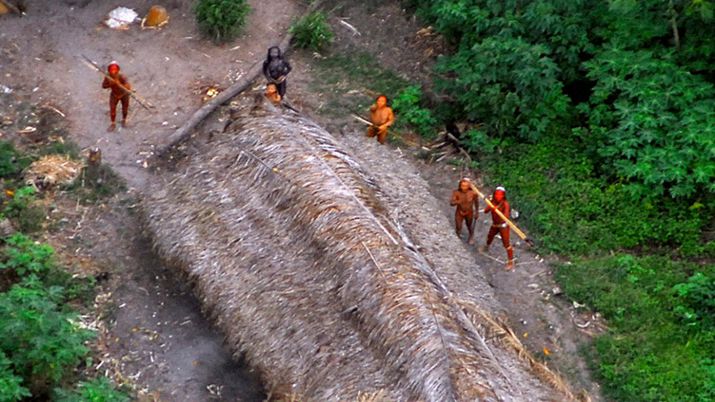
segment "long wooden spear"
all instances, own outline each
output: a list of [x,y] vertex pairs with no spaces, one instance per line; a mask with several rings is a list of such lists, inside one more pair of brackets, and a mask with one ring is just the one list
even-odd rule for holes
[[369,126],[375,126],[375,124],[364,118],[357,113],[354,112],[350,114],[354,119],[360,122]]
[[143,107],[148,111],[153,112],[154,106],[148,102],[137,95],[134,90],[131,90],[125,87],[117,80],[113,78],[106,72],[102,69],[95,63],[86,56],[82,55],[83,63],[92,69],[98,72],[108,79],[117,84],[123,90],[133,98]]
[[508,218],[483,194],[479,190],[474,184],[473,182],[469,181],[470,186],[473,191],[481,198],[486,202],[488,206],[492,208],[499,217],[503,219],[512,230],[523,240],[530,246],[534,247],[534,242],[529,237]]

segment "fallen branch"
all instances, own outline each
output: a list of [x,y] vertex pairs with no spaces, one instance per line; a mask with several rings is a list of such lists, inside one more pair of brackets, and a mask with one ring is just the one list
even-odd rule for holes
[[[245,90],[250,87],[253,82],[262,72],[262,59],[253,64],[245,76],[240,79],[228,88],[206,103],[200,108],[180,127],[173,133],[168,136],[165,144],[157,147],[156,156],[161,157],[167,154],[169,150],[189,137],[195,127],[215,110],[219,106],[225,103]],[[293,33],[288,33],[279,44],[282,54],[287,51],[293,37]],[[319,7],[323,2],[323,0],[312,3],[303,15],[306,16]]]
[[361,36],[361,33],[352,25],[348,23],[344,20],[343,19],[339,19],[340,24],[344,26],[353,32],[353,36]]
[[49,105],[45,105],[47,108],[55,112],[63,118],[67,117],[66,116],[65,114],[58,109],[53,106]]

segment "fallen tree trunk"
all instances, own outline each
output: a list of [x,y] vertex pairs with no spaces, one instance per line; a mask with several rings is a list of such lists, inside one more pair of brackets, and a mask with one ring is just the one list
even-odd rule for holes
[[[165,144],[157,148],[156,155],[161,158],[171,149],[189,137],[195,127],[215,110],[219,106],[225,103],[248,88],[261,73],[262,67],[262,59],[253,64],[246,75],[198,109],[186,122],[173,133],[169,135]],[[287,33],[279,45],[282,53],[287,51],[293,37],[293,33]],[[306,16],[319,8],[323,1],[314,1],[307,9],[303,16]]]

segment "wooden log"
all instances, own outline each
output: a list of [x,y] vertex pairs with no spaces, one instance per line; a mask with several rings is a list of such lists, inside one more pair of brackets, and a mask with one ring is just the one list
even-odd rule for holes
[[[170,150],[178,144],[189,138],[195,127],[209,115],[219,106],[225,103],[251,86],[253,82],[262,72],[262,59],[252,65],[247,74],[201,107],[180,127],[173,133],[168,136],[165,144],[157,147],[156,156],[161,157],[165,156]],[[293,37],[293,33],[287,33],[279,45],[282,53],[286,53]],[[324,1],[316,1],[309,6],[303,16],[307,16],[319,7]]]

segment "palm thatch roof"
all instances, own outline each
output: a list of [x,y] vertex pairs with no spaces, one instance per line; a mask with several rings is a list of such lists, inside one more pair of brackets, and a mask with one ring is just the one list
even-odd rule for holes
[[[563,381],[527,355],[512,332],[493,316],[499,312],[486,282],[473,265],[439,257],[424,240],[416,242],[401,220],[403,203],[391,199],[383,185],[370,171],[381,166],[363,166],[342,143],[305,116],[264,105],[243,111],[222,137],[215,139],[206,152],[189,156],[183,164],[150,191],[144,201],[145,221],[160,255],[187,274],[207,311],[224,332],[230,346],[260,372],[273,396],[294,395],[305,401],[356,400],[358,396],[378,392],[387,400],[402,401],[562,401],[574,398]],[[413,195],[413,203],[428,195]]]

